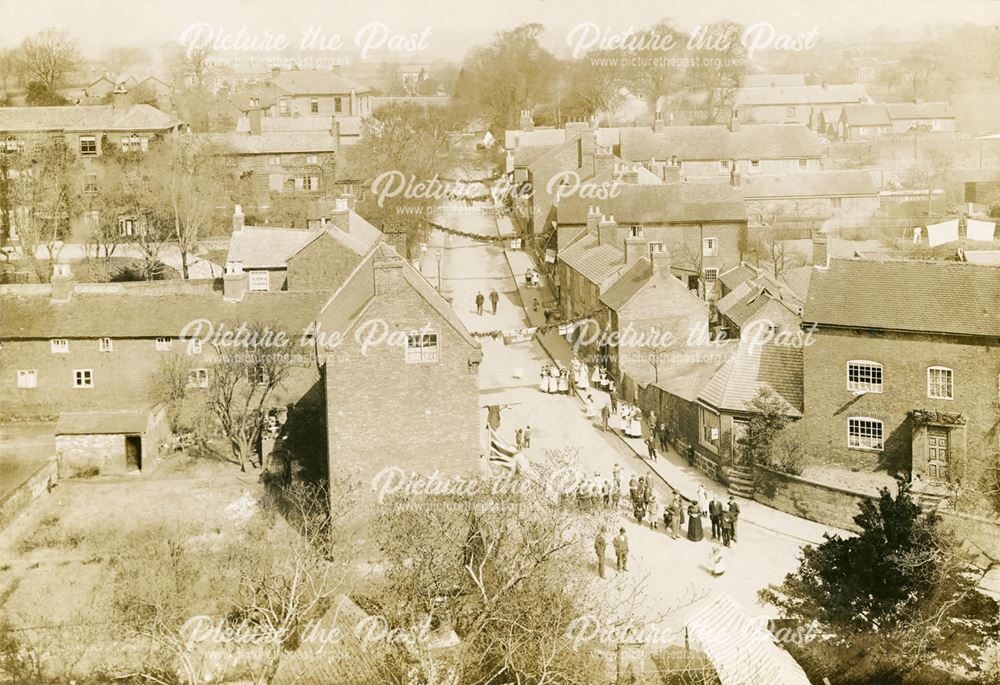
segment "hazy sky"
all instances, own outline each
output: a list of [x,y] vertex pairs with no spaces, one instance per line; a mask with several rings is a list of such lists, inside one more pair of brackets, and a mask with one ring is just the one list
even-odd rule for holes
[[92,57],[111,45],[157,46],[178,39],[186,27],[202,22],[232,34],[245,26],[249,32],[283,34],[295,45],[310,26],[321,26],[323,36],[338,35],[350,46],[359,30],[375,21],[378,25],[368,39],[389,41],[388,35],[417,33],[430,29],[420,61],[441,57],[460,59],[469,47],[489,39],[492,32],[532,20],[546,25],[546,44],[555,51],[566,51],[566,33],[578,23],[591,22],[602,30],[619,33],[631,27],[640,28],[668,16],[686,30],[724,17],[746,24],[769,22],[779,32],[806,32],[816,28],[821,37],[836,38],[882,26],[897,27],[944,22],[996,25],[1000,22],[1000,2],[993,0],[695,0],[612,0],[608,1],[564,0],[425,0],[402,2],[380,0],[101,0],[0,0],[0,45],[13,46],[24,36],[51,25],[71,30],[85,53]]

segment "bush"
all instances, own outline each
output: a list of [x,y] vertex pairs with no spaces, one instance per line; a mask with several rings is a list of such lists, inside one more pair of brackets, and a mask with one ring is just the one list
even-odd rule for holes
[[802,435],[801,424],[795,423],[785,427],[776,435],[767,454],[761,461],[763,465],[786,474],[795,475],[801,475],[806,464],[806,455],[804,447],[805,442]]

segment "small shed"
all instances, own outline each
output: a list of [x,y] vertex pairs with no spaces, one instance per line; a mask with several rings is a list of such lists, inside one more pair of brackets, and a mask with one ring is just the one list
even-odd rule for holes
[[77,475],[118,474],[141,471],[156,456],[160,446],[169,432],[164,406],[155,409],[108,411],[64,412],[60,415],[55,432],[55,444],[60,476],[69,477]]

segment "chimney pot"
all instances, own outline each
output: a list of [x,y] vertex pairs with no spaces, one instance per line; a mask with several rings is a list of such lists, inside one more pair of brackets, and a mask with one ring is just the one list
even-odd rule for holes
[[233,231],[236,232],[241,231],[245,224],[245,216],[240,205],[236,203],[232,217],[233,227]]

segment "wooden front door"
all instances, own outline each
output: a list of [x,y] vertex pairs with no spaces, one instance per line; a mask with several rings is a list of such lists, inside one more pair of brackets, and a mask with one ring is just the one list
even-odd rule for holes
[[943,428],[929,427],[927,438],[927,453],[928,473],[929,479],[947,481],[947,469],[949,450],[949,431]]

